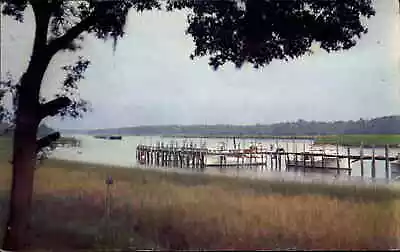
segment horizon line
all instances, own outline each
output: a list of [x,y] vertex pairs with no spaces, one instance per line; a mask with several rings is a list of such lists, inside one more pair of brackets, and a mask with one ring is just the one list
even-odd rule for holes
[[263,123],[241,124],[225,124],[221,123],[211,124],[206,124],[208,123],[202,124],[197,123],[191,124],[147,124],[132,126],[125,126],[105,128],[91,128],[87,129],[65,128],[57,128],[58,130],[63,131],[85,131],[108,130],[114,130],[130,128],[151,127],[178,127],[209,126],[237,126],[241,127],[262,126],[269,126],[279,124],[292,123],[296,123],[300,121],[308,123],[312,122],[317,123],[326,123],[349,122],[354,122],[362,120],[370,121],[371,120],[384,118],[391,117],[400,117],[400,115],[388,115],[384,116],[381,116],[369,118],[364,118],[360,117],[359,119],[343,120],[334,120],[328,121],[312,120],[298,119],[294,121],[283,121],[272,123]]

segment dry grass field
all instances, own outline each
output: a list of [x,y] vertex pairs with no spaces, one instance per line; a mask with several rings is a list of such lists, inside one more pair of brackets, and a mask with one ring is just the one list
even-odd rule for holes
[[[394,248],[399,245],[400,229],[400,191],[384,188],[271,182],[267,181],[222,177],[198,174],[184,174],[138,169],[128,169],[52,160],[48,160],[36,172],[34,202],[30,234],[27,240],[30,249],[44,249],[58,251],[75,249],[138,248],[194,249],[198,248],[213,249],[272,249],[276,248],[319,249],[383,249]],[[1,193],[0,212],[3,231],[6,214],[10,181],[10,167],[5,162],[0,169],[0,189]],[[106,189],[105,180],[106,176],[112,176],[114,183],[110,187],[111,200],[106,204]],[[106,217],[106,205],[110,208],[109,217]]]

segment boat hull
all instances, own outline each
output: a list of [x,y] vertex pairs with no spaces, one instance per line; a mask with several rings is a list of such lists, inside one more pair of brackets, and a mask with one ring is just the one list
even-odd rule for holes
[[[299,160],[298,159],[297,164],[295,160],[289,160],[287,166],[288,171],[303,171],[307,172],[326,173],[337,173],[338,170],[337,163],[336,159],[325,159],[324,162],[321,160],[317,160],[312,162],[311,160],[307,160],[304,162],[303,160]],[[342,168],[340,168],[341,172],[347,172],[349,171],[344,171],[346,170]]]
[[252,156],[254,157],[246,156],[238,156],[240,157],[232,156],[226,156],[212,155],[206,157],[206,165],[209,166],[217,166],[222,165],[226,166],[241,165],[246,164],[244,165],[249,165],[253,164],[254,165],[261,164],[266,162],[265,158],[263,158],[260,156]]
[[94,136],[94,138],[108,140],[122,140],[122,136]]
[[312,167],[325,168],[323,167],[330,168],[337,168],[337,160],[335,159],[325,159],[324,161],[322,160],[313,160],[315,161],[308,160],[304,160],[306,161],[301,160],[295,161],[297,160],[289,160],[287,164],[289,166],[300,167],[304,167],[304,166],[308,167]]
[[391,178],[393,179],[400,178],[400,160],[398,160],[390,163],[392,164],[390,165],[391,169]]

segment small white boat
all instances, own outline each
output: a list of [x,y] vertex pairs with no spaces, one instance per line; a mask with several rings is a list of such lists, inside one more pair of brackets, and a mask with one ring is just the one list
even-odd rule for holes
[[[307,167],[316,167],[320,168],[324,167],[329,168],[337,168],[337,158],[333,157],[338,153],[332,148],[323,148],[315,146],[311,146],[309,150],[304,152],[300,152],[297,156],[297,163],[295,158],[290,159],[287,164],[290,167],[304,167],[304,165]],[[326,157],[327,154],[331,157]]]
[[257,152],[262,152],[263,148],[260,144],[256,145],[257,144],[252,144],[247,148],[239,150],[227,150],[225,142],[219,142],[216,147],[209,148],[208,150],[210,154],[206,158],[206,165],[210,166],[223,165],[238,165],[247,164],[245,165],[254,164],[259,164],[265,162],[265,158],[261,154],[257,154]]
[[219,142],[213,147],[209,147],[208,150],[210,152],[222,152],[226,151],[227,147],[227,144],[224,142]]
[[392,180],[396,180],[394,181],[400,180],[400,153],[398,154],[397,155],[397,160],[391,162],[390,164],[391,172],[391,176]]
[[255,156],[247,155],[228,156],[224,155],[208,155],[206,158],[206,165],[210,166],[225,165],[231,166],[236,165],[241,165],[246,164],[244,165],[257,164],[261,164],[262,162],[266,162],[265,158],[261,158],[261,155],[253,155]]

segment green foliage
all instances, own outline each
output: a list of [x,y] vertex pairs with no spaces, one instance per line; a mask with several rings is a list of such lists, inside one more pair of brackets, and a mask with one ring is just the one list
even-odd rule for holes
[[101,39],[107,39],[111,38],[116,39],[124,34],[123,30],[125,25],[128,12],[132,7],[139,11],[147,10],[160,7],[159,1],[155,0],[116,0],[107,1],[99,0],[95,1],[83,0],[74,1],[66,0],[0,0],[3,6],[2,13],[11,17],[20,22],[24,22],[24,12],[30,4],[33,8],[36,15],[49,16],[50,37],[55,38],[60,37],[71,29],[71,20],[76,19],[80,20],[76,25],[82,24],[85,21],[91,21],[86,25],[84,30],[94,34]]
[[[114,49],[116,44],[117,39],[123,36],[127,16],[130,9],[134,8],[138,11],[142,11],[161,7],[158,0],[127,0],[105,1],[88,1],[53,0],[49,1],[41,0],[0,0],[2,14],[10,16],[19,22],[23,22],[27,7],[31,6],[35,15],[36,29],[34,48],[37,48],[39,41],[43,41],[39,37],[38,26],[45,26],[47,41],[43,44],[47,48],[42,52],[50,55],[42,55],[43,58],[51,57],[59,51],[76,51],[82,48],[78,43],[83,40],[82,33],[87,32],[93,34],[100,39],[106,40],[110,38],[114,40]],[[67,108],[60,110],[61,117],[69,116],[75,118],[82,117],[84,113],[91,110],[89,102],[80,97],[77,83],[84,78],[84,73],[91,62],[81,56],[75,64],[63,66],[62,69],[66,72],[66,76],[62,84],[61,90],[55,95],[56,98],[61,97],[68,97],[72,102]],[[18,90],[20,83],[8,75],[6,79],[0,82],[0,118],[1,122],[12,122],[17,105]],[[10,93],[14,99],[14,106],[11,108],[7,108],[2,100]],[[42,96],[39,102],[44,103],[48,101]]]
[[312,53],[311,48],[312,44],[316,43],[323,49],[329,52],[351,48],[356,45],[356,38],[367,32],[367,28],[362,23],[361,19],[370,17],[375,14],[371,0],[322,1],[318,0],[296,0],[274,1],[250,0],[203,1],[181,0],[170,0],[168,7],[171,10],[175,8],[181,9],[185,7],[193,11],[188,17],[188,25],[187,33],[192,35],[196,47],[191,57],[210,56],[209,64],[215,69],[231,61],[238,68],[247,62],[257,68],[265,66],[275,59],[288,60]]
[[[102,40],[113,39],[115,51],[117,40],[123,36],[128,13],[131,8],[140,11],[165,8],[171,11],[185,8],[189,9],[187,33],[193,37],[195,48],[191,58],[206,56],[210,57],[210,65],[215,69],[230,61],[238,67],[247,62],[257,68],[268,64],[275,59],[286,60],[299,57],[305,54],[312,53],[310,47],[316,43],[327,52],[352,48],[356,43],[356,38],[367,32],[367,28],[362,23],[362,19],[371,17],[375,13],[370,0],[323,1],[317,0],[297,0],[275,1],[249,0],[204,1],[186,0],[170,0],[165,4],[159,0],[81,0],[77,1],[63,0],[0,0],[2,14],[9,16],[23,23],[26,7],[31,6],[34,11],[36,26],[45,26],[46,51],[51,57],[59,51],[67,50],[74,51],[81,49],[79,42],[84,40],[82,33],[87,32]],[[74,66],[66,66],[67,75],[59,96],[66,96],[74,102],[67,109],[60,112],[62,116],[80,117],[90,109],[90,104],[79,97],[77,82],[81,79],[90,62],[80,57]],[[8,89],[18,86],[16,81],[11,82],[7,80],[2,82],[2,88],[8,85]],[[1,115],[10,115],[2,106]],[[35,43],[40,41],[38,32],[35,36]],[[16,98],[17,92],[13,91],[12,95]]]

